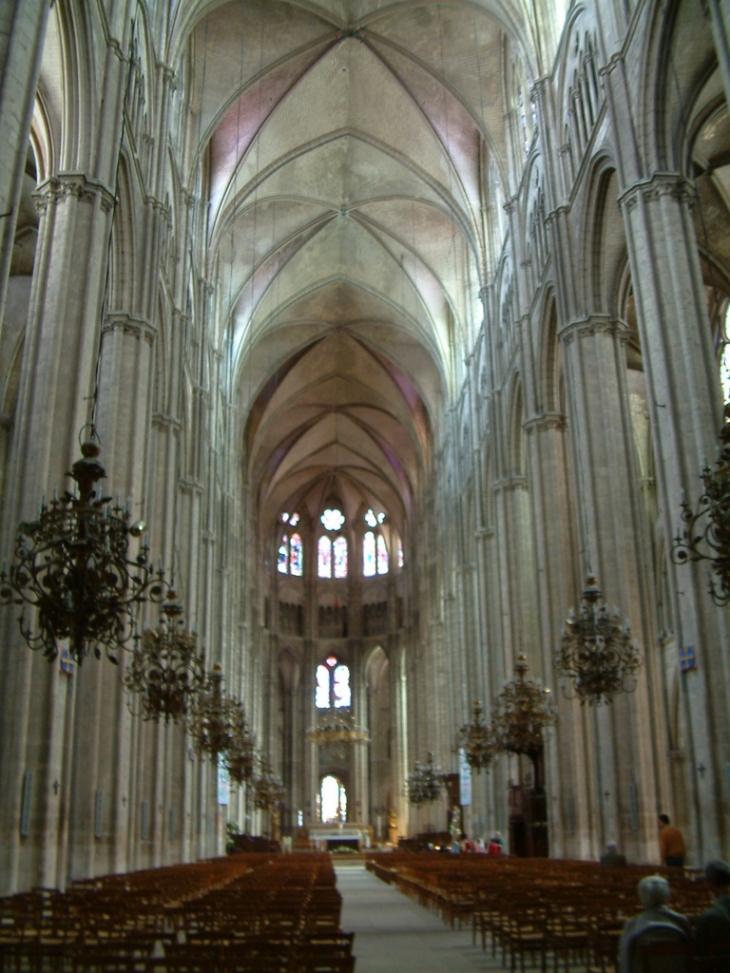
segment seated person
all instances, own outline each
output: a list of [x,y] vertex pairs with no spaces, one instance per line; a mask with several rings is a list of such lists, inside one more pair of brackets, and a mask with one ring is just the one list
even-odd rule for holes
[[639,882],[638,889],[639,898],[644,907],[644,911],[626,921],[619,943],[619,973],[639,973],[637,954],[639,941],[665,940],[676,937],[676,942],[691,942],[690,924],[686,917],[668,908],[666,904],[671,894],[669,883],[661,876],[646,876]]
[[720,957],[730,960],[730,866],[723,861],[717,860],[708,863],[705,869],[705,878],[715,898],[714,906],[697,917],[695,928],[695,936],[697,955],[701,957]]
[[615,841],[609,841],[606,846],[606,852],[600,857],[599,862],[600,866],[605,867],[622,867],[627,865],[626,857],[617,851],[617,845]]

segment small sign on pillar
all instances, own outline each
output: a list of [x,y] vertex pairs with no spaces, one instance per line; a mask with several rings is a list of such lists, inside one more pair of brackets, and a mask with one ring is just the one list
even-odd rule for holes
[[690,645],[679,649],[679,663],[680,671],[683,673],[697,669],[695,647]]

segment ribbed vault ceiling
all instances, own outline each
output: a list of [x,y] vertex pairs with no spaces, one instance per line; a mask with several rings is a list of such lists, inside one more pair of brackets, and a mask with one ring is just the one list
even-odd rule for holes
[[315,517],[326,498],[337,495],[351,517],[364,506],[384,510],[402,526],[421,492],[444,411],[457,388],[481,318],[479,291],[489,270],[485,193],[506,188],[507,157],[505,64],[510,52],[525,50],[519,3],[431,2],[241,0],[207,7],[207,14],[190,27],[187,56],[197,134],[191,147],[189,184],[209,191],[208,273],[218,281],[219,320],[229,329],[238,402],[246,418],[248,475],[261,517],[268,521],[283,509],[306,508]]

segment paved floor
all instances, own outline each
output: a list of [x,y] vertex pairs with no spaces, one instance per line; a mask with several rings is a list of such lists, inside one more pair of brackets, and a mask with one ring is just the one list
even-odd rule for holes
[[384,883],[367,871],[363,865],[335,866],[338,887],[343,897],[341,924],[343,930],[356,932],[352,951],[356,957],[356,973],[473,973],[477,971],[503,970],[501,965],[493,960],[490,952],[483,953],[480,945],[472,946],[471,929],[453,930],[443,923],[439,916],[423,908],[391,886]]

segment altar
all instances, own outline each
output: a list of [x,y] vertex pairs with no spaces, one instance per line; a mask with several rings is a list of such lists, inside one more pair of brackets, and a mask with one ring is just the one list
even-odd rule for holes
[[346,847],[356,851],[364,851],[371,847],[372,830],[370,826],[353,823],[345,824],[322,824],[308,826],[308,836],[316,851],[331,851],[339,847]]

